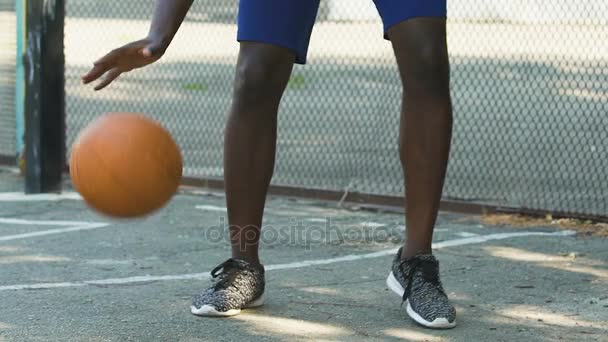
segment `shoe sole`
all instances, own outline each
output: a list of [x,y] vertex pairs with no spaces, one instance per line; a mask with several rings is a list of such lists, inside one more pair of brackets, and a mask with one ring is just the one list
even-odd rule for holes
[[[406,300],[406,311],[409,317],[419,324],[426,327],[434,329],[448,329],[452,328],[456,326],[456,321],[450,322],[445,318],[442,317],[438,318],[431,322],[426,320],[413,310],[408,300]],[[391,271],[388,276],[386,281],[387,287],[402,298],[404,293],[404,289]]]
[[[236,315],[240,313],[242,309],[233,309],[226,311],[219,311],[214,307],[210,305],[204,305],[200,308],[196,308],[195,306],[191,306],[191,313],[198,316],[211,317],[228,317]],[[264,294],[262,296],[244,306],[243,309],[248,308],[253,308],[262,306],[264,303]]]

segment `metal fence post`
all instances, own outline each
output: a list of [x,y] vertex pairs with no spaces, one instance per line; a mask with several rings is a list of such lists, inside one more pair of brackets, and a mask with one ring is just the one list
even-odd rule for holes
[[56,192],[61,190],[62,178],[66,158],[65,133],[64,40],[64,28],[65,4],[64,0],[26,0],[26,48],[24,56],[26,89],[25,102],[25,116],[26,182],[25,189],[26,193]]
[[19,166],[21,167],[21,161],[24,156],[24,143],[25,97],[25,61],[26,29],[26,0],[15,0],[16,28],[16,58],[15,97],[16,149],[16,155],[18,159]]

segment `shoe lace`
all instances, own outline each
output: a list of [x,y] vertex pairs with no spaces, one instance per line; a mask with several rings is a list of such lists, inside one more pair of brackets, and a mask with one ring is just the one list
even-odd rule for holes
[[[408,280],[404,290],[403,299],[403,303],[411,295],[413,284],[414,275],[418,272],[420,272],[426,284],[428,284],[432,286],[440,292],[445,294],[439,278],[438,266],[436,262],[419,258],[415,258],[412,262],[409,263],[409,267],[407,269],[404,273],[404,277]],[[403,266],[406,262],[404,261],[402,264],[402,270]]]
[[214,279],[215,284],[214,285],[215,290],[226,289],[234,284],[236,278],[238,274],[239,265],[235,259],[230,258],[216,267],[211,271],[211,275]]

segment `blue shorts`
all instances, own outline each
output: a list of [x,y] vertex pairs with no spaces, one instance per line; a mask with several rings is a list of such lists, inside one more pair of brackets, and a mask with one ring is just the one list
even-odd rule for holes
[[[238,41],[252,41],[272,44],[293,50],[296,55],[296,63],[305,64],[309,42],[319,6],[319,0],[240,0],[238,19]],[[389,39],[386,32],[394,25],[414,17],[446,17],[446,0],[373,0],[384,23],[385,38]]]

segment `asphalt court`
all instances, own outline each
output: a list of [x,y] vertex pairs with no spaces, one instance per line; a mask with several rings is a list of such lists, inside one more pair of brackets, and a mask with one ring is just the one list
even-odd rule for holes
[[597,341],[608,333],[608,275],[606,242],[603,238],[577,236],[574,232],[549,226],[519,228],[489,225],[473,217],[442,212],[437,225],[434,248],[441,265],[443,282],[458,311],[459,327],[450,331],[431,331],[418,327],[406,318],[399,305],[400,299],[386,289],[384,282],[394,252],[402,242],[404,230],[401,214],[342,209],[333,203],[275,197],[269,198],[264,222],[267,232],[263,237],[262,258],[267,270],[267,304],[259,309],[246,311],[233,319],[209,319],[193,317],[189,312],[190,297],[209,283],[209,270],[229,256],[229,247],[225,240],[225,207],[223,194],[187,190],[178,195],[165,209],[143,220],[116,221],[94,214],[68,188],[64,194],[27,197],[18,193],[19,176],[5,170],[0,176],[0,341],[125,341],[171,340],[186,341],[242,340],[360,340],[467,341],[472,339],[550,341],[558,338]]

